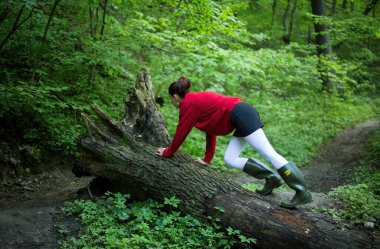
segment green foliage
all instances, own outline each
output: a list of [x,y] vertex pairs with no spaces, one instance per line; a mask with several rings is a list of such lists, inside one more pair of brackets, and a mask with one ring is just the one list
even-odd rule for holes
[[[216,217],[210,217],[210,224],[201,221],[189,215],[185,215],[175,210],[168,213],[165,209],[166,207],[175,208],[180,202],[177,198],[173,197],[165,200],[164,204],[159,203],[151,200],[141,202],[126,204],[129,199],[129,195],[108,192],[103,200],[95,202],[83,200],[77,200],[73,202],[69,202],[61,209],[64,214],[79,216],[83,225],[79,237],[70,237],[61,243],[60,248],[91,248],[95,247],[108,248],[218,248],[230,248],[235,244],[239,242],[245,244],[255,243],[254,239],[246,237],[240,234],[240,231],[229,228],[225,231],[221,230]],[[60,231],[66,231],[65,227],[60,226]],[[224,211],[219,208],[215,208],[219,213]]]
[[379,152],[380,146],[380,132],[378,129],[369,140],[368,143],[369,149],[367,153],[354,170],[353,173],[353,179],[355,184],[340,186],[329,192],[329,196],[333,197],[338,203],[337,207],[325,210],[328,213],[338,220],[347,220],[353,223],[364,223],[368,221],[374,221],[378,222],[380,218],[380,171],[378,167]]
[[[328,195],[339,200],[342,202],[343,207],[342,209],[336,208],[330,209],[328,212],[336,217],[341,219],[345,219],[355,223],[363,223],[372,219],[379,220],[380,218],[380,206],[379,195],[374,194],[371,189],[369,185],[365,184],[359,184],[355,185],[348,185],[339,187],[330,192]],[[380,174],[376,174],[378,175],[372,179],[379,181],[380,177]]]

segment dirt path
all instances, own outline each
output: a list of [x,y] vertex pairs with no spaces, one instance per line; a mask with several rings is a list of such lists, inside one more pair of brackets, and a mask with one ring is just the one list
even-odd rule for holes
[[[78,190],[85,188],[92,179],[87,177],[81,178],[76,178],[67,167],[66,168],[47,173],[21,178],[6,184],[0,187],[0,248],[5,249],[54,249],[58,247],[58,241],[60,238],[56,225],[59,218],[59,209],[65,201],[78,197]],[[60,221],[74,232],[79,230],[79,224],[70,218]]]
[[310,189],[314,192],[327,192],[332,188],[352,182],[352,170],[363,155],[366,149],[366,141],[371,134],[376,129],[380,129],[380,121],[371,120],[361,124],[359,124],[345,130],[325,145],[317,158],[303,168],[302,171],[308,184]]
[[[76,178],[70,171],[71,166],[67,164],[64,169],[57,171],[20,179],[0,186],[0,249],[50,249],[57,248],[60,237],[55,226],[59,215],[59,208],[64,201],[78,197],[78,190],[83,190],[93,178]],[[347,129],[324,146],[318,158],[302,169],[310,188],[314,192],[326,192],[332,188],[346,183],[351,180],[351,170],[365,150],[365,142],[372,131],[380,128],[380,121],[369,121]],[[239,183],[252,182],[258,181],[242,172],[230,175]],[[60,220],[75,233],[79,226],[74,220]]]

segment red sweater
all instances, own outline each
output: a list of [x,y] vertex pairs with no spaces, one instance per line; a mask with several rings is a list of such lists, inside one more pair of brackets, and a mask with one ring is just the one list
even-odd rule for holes
[[235,129],[231,123],[230,118],[230,114],[234,106],[241,101],[239,98],[226,96],[212,92],[199,92],[197,93],[189,93],[185,95],[184,99],[180,102],[179,107],[180,111],[179,116],[179,120],[174,137],[171,144],[163,153],[163,157],[171,157],[177,151],[190,132],[193,126],[206,133],[206,152],[203,160],[207,163],[210,163],[215,153],[216,141],[216,135],[227,135]]

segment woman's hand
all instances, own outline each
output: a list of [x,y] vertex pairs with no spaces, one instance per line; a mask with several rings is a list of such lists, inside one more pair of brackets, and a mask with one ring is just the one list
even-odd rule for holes
[[195,160],[195,161],[204,165],[210,165],[201,159],[202,158],[197,157]]
[[156,151],[156,155],[158,155],[162,156],[164,151],[166,148],[158,148]]

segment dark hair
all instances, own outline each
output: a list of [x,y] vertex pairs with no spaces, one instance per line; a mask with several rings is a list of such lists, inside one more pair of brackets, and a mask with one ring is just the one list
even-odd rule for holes
[[189,78],[182,76],[176,81],[170,84],[169,89],[168,88],[170,96],[172,96],[175,94],[177,94],[182,98],[188,93],[191,86]]

